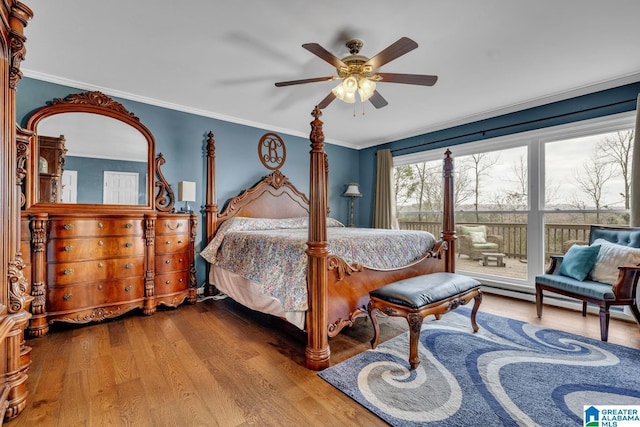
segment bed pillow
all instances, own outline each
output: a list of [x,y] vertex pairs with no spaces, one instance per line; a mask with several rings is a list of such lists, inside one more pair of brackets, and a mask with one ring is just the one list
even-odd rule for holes
[[577,245],[573,245],[565,254],[559,270],[559,274],[576,279],[576,280],[583,281],[592,269],[596,261],[600,249],[600,245],[583,246]]
[[592,280],[604,283],[612,284],[616,282],[619,274],[618,266],[634,266],[640,264],[640,248],[631,247],[615,244],[603,239],[598,239],[593,242],[593,245],[600,245],[601,247],[594,266],[590,273]]

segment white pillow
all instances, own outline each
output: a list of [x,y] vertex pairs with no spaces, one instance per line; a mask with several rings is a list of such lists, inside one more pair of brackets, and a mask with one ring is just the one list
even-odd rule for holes
[[590,273],[592,280],[604,283],[612,284],[616,282],[619,274],[618,266],[634,266],[640,264],[640,249],[612,243],[603,239],[596,239],[591,245],[601,245],[595,264]]
[[468,232],[468,234],[471,238],[471,239],[474,244],[478,244],[487,243],[483,232],[478,232],[470,231],[472,232]]

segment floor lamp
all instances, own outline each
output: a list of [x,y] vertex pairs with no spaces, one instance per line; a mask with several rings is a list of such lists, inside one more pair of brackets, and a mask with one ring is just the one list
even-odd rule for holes
[[354,220],[354,199],[356,198],[363,197],[359,190],[359,183],[349,183],[346,190],[342,196],[350,198],[349,222],[348,227],[355,227]]

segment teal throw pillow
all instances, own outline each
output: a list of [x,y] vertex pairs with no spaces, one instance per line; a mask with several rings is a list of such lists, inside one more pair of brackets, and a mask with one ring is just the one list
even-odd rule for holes
[[595,264],[601,245],[584,246],[574,245],[565,254],[559,270],[559,274],[566,276],[582,281],[585,279]]

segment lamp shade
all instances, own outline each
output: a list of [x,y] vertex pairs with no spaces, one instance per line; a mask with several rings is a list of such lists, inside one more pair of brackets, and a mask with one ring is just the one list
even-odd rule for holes
[[196,200],[196,183],[187,181],[180,181],[178,184],[178,200],[187,202],[191,201],[192,202]]
[[347,189],[343,194],[344,197],[362,197],[362,195],[359,190],[359,184],[357,183],[350,183],[347,185]]

